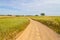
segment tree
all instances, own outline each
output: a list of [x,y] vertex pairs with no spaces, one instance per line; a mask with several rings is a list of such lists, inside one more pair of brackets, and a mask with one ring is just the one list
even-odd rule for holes
[[10,14],[6,15],[9,16],[13,16]]
[[16,17],[20,17],[20,15],[15,15]]
[[39,15],[34,15],[37,16]]
[[41,13],[41,16],[45,16],[45,13]]

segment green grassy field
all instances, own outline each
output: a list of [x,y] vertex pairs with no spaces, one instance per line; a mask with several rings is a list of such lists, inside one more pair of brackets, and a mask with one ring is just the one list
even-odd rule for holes
[[25,17],[0,17],[0,40],[13,40],[13,39],[16,35],[18,33],[24,30],[27,26],[29,24],[29,20]]
[[46,25],[50,28],[52,29],[59,34],[60,34],[60,16],[30,16],[31,19],[32,17],[32,19],[40,22]]

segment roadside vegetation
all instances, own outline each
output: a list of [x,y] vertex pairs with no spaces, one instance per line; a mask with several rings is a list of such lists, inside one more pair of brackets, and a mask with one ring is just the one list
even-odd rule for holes
[[30,17],[32,19],[42,23],[46,25],[50,28],[52,29],[59,34],[60,34],[60,16],[25,16],[27,17],[19,16],[0,16],[0,40],[16,40],[14,38],[16,35],[17,34],[25,29],[29,23],[30,21],[26,18]]
[[29,20],[25,17],[2,17],[1,15],[0,20],[0,40],[14,40],[14,38],[16,35],[18,33],[22,31],[26,28],[29,23]]
[[50,28],[52,29],[59,34],[60,34],[60,16],[30,16],[31,19],[38,21],[46,25]]

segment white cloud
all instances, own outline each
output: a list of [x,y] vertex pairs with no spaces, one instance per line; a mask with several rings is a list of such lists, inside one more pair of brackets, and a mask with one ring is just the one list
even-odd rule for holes
[[60,0],[12,0],[14,1],[11,0],[10,3],[0,3],[0,5],[10,6],[21,10],[20,13],[21,11],[24,12],[22,11],[27,12],[35,12],[33,11],[38,12],[44,12],[48,13],[49,12],[53,13],[55,11],[57,14],[57,11],[60,11],[59,8],[60,10]]

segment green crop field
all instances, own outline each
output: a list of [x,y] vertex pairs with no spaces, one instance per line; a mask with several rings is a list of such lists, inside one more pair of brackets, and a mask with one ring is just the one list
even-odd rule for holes
[[29,20],[27,18],[23,17],[0,17],[0,40],[13,40],[13,39],[16,35],[18,33],[24,30],[29,23]]
[[30,16],[31,19],[38,21],[46,25],[50,28],[52,29],[59,34],[60,34],[60,16]]

